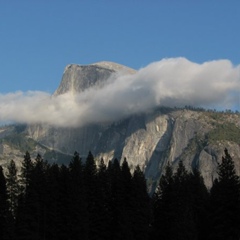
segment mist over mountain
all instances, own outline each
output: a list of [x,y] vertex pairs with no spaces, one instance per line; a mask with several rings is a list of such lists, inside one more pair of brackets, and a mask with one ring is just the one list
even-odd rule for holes
[[[148,184],[149,192],[154,191],[157,183],[167,164],[170,163],[175,168],[181,160],[188,170],[198,169],[203,177],[206,185],[209,189],[217,175],[217,168],[226,147],[233,157],[238,174],[240,174],[240,120],[239,113],[231,111],[218,112],[214,110],[205,111],[196,107],[227,109],[237,109],[240,90],[239,78],[240,66],[234,66],[227,60],[212,61],[201,64],[192,63],[183,57],[173,59],[163,59],[137,71],[116,63],[108,62],[101,62],[88,65],[71,64],[66,67],[60,85],[53,94],[42,92],[30,91],[26,93],[19,92],[0,95],[0,122],[6,122],[10,121],[15,124],[0,127],[0,165],[6,166],[11,158],[16,160],[16,165],[20,167],[25,151],[29,151],[33,158],[39,153],[47,160],[61,164],[69,162],[74,152],[78,151],[81,157],[85,158],[90,149],[96,158],[96,163],[102,158],[106,164],[116,158],[121,162],[127,158],[131,170],[138,165],[144,172]],[[184,109],[185,105],[193,107]]]
[[64,72],[62,81],[60,85],[53,95],[45,92],[35,91],[23,92],[19,91],[14,93],[0,94],[0,122],[11,122],[31,124],[44,123],[54,126],[59,126],[66,127],[73,126],[78,127],[93,123],[107,123],[123,119],[134,114],[145,113],[150,111],[160,106],[177,107],[182,107],[186,105],[197,107],[224,109],[239,109],[240,81],[240,66],[233,66],[231,62],[227,60],[223,60],[211,61],[200,64],[194,63],[184,58],[171,58],[152,63],[145,67],[137,71],[115,63],[103,62],[84,66],[73,64],[68,65]]

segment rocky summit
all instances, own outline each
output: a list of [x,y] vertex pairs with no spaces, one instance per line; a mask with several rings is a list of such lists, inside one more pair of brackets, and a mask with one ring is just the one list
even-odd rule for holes
[[[222,112],[190,108],[176,108],[160,107],[146,113],[135,114],[115,122],[94,124],[78,127],[56,127],[45,124],[4,126],[0,128],[0,165],[6,166],[11,159],[16,161],[17,166],[21,165],[24,153],[28,150],[33,158],[39,153],[48,161],[67,164],[76,150],[84,159],[90,150],[95,157],[97,162],[102,158],[107,162],[116,158],[120,161],[126,158],[132,170],[138,165],[144,170],[150,192],[154,190],[159,179],[167,163],[171,164],[175,169],[181,159],[188,170],[198,169],[204,178],[205,184],[210,188],[217,175],[217,166],[221,161],[225,148],[227,148],[235,163],[237,174],[240,175],[240,118],[239,113],[234,113],[230,111]],[[134,74],[135,70],[115,63],[107,62],[101,62],[89,65],[81,65],[71,64],[66,67],[60,85],[52,97],[69,92],[76,93],[82,92],[91,87],[100,87],[106,81],[115,74]]]
[[81,92],[91,87],[96,86],[101,86],[112,74],[120,72],[124,74],[128,73],[135,73],[135,70],[116,63],[103,61],[89,65],[85,65],[71,64],[66,67],[63,74],[62,80],[59,87],[55,92],[54,95],[59,95],[68,92],[76,93],[77,92]]

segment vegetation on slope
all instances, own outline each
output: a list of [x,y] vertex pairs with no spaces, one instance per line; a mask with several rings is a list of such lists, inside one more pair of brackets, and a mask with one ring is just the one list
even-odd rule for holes
[[25,134],[21,134],[15,133],[10,135],[9,135],[2,139],[0,139],[0,143],[4,143],[8,144],[11,148],[14,148],[20,150],[21,152],[25,152],[27,148],[29,151],[33,151],[35,148],[37,144],[33,139],[29,138],[27,138]]
[[239,128],[233,123],[226,122],[226,123],[221,124],[217,124],[217,125],[213,130],[208,133],[207,137],[209,142],[212,143],[218,141],[224,141],[222,140],[235,142],[239,144],[240,144],[240,128]]

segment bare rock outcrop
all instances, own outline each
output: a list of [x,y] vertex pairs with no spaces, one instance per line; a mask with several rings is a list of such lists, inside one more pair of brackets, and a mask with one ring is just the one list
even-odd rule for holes
[[[29,145],[31,154],[36,155],[39,151],[45,159],[68,164],[70,158],[74,151],[78,151],[84,160],[90,150],[91,150],[97,161],[102,158],[107,163],[116,157],[120,161],[127,157],[129,165],[133,170],[138,164],[144,172],[149,186],[149,191],[153,191],[161,175],[164,171],[165,166],[169,161],[175,170],[179,161],[182,160],[187,169],[191,172],[195,167],[200,171],[208,188],[212,186],[213,181],[217,176],[217,167],[220,162],[224,153],[224,149],[228,148],[229,152],[233,158],[236,168],[238,174],[240,174],[240,148],[239,144],[240,134],[240,119],[239,114],[197,110],[191,109],[175,109],[162,107],[149,112],[131,116],[116,122],[105,124],[94,124],[76,128],[71,128],[55,127],[44,124],[29,125],[22,128],[15,126],[0,128],[0,164],[6,165],[11,159],[17,159],[20,166],[20,160]],[[121,65],[109,62],[101,62],[85,66],[73,64],[67,66],[64,72],[62,80],[59,87],[52,97],[71,91],[72,93],[84,91],[92,86],[99,87],[109,78],[120,72],[130,74],[136,73],[134,70]],[[238,136],[238,140],[231,137],[231,131]]]

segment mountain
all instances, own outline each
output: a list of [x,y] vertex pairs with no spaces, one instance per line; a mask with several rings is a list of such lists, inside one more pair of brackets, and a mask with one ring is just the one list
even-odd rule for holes
[[93,86],[101,86],[110,76],[120,72],[124,74],[135,73],[136,71],[132,69],[122,65],[116,63],[103,61],[89,65],[83,65],[71,64],[67,66],[64,71],[62,80],[59,87],[55,92],[54,95],[59,95],[68,92],[76,93],[77,92],[82,92],[87,89]]
[[[18,167],[26,150],[30,152],[33,158],[39,153],[47,160],[67,164],[76,150],[84,159],[91,150],[97,161],[103,157],[105,163],[117,157],[121,161],[126,157],[131,169],[138,165],[144,170],[150,191],[154,190],[167,162],[171,163],[175,169],[181,159],[188,170],[198,168],[205,180],[206,185],[210,188],[217,175],[216,171],[225,149],[228,149],[235,162],[237,172],[240,176],[240,117],[238,113],[226,112],[206,111],[202,109],[187,108],[183,109],[177,108],[160,107],[146,113],[136,114],[111,123],[93,124],[80,127],[56,127],[45,124],[4,126],[0,128],[0,164],[5,166],[11,159],[15,159]],[[107,62],[102,62],[89,65],[81,65],[71,64],[66,67],[60,84],[53,97],[69,92],[73,94],[82,92],[92,87],[101,88],[109,78],[113,78],[119,74],[134,74],[135,70],[115,63]]]

